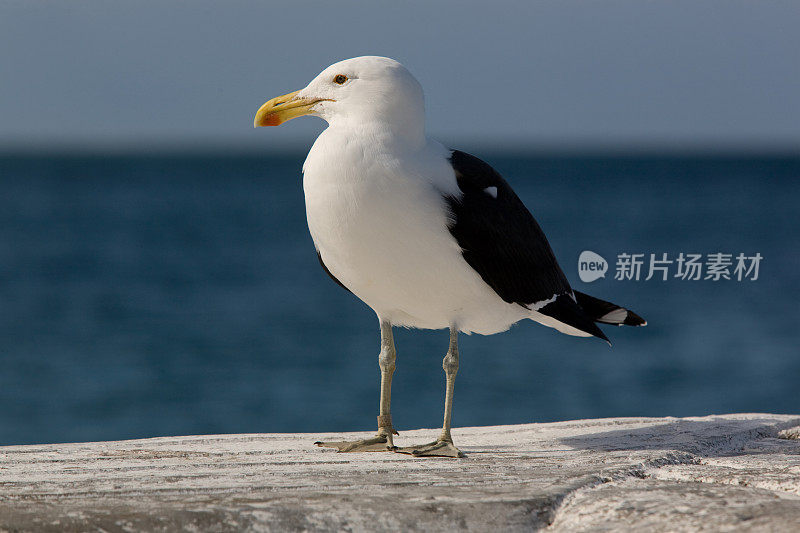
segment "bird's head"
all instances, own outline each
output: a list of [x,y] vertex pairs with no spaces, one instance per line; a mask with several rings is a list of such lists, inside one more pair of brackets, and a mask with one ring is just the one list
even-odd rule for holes
[[416,128],[424,129],[424,104],[422,88],[410,72],[399,62],[385,57],[365,56],[345,60],[329,66],[311,81],[305,88],[270,100],[260,107],[254,119],[254,127],[279,125],[296,117],[307,115],[319,116],[332,125],[340,122],[361,123],[380,122],[390,127],[399,129]]

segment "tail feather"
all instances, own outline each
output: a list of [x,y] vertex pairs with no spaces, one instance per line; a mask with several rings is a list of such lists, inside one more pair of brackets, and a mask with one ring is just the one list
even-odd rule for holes
[[565,293],[556,297],[553,301],[538,309],[538,313],[548,318],[542,319],[534,319],[542,323],[555,328],[563,333],[581,336],[594,336],[606,341],[610,345],[610,341],[598,326],[594,323],[594,319],[573,300],[569,294]]
[[599,299],[578,291],[573,291],[578,305],[596,322],[615,325],[643,326],[648,325],[646,321],[634,312],[612,303]]

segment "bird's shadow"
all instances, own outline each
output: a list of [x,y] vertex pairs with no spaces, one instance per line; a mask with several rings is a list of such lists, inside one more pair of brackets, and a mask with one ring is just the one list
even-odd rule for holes
[[[598,432],[561,438],[560,442],[575,449],[598,451],[608,451],[667,450],[680,451],[703,457],[717,457],[739,455],[748,444],[761,439],[777,438],[780,431],[800,424],[800,417],[780,422],[768,417],[758,418],[736,419],[717,417],[708,419],[696,420],[679,419],[645,427]],[[747,453],[767,453],[767,450],[753,450],[748,448]]]

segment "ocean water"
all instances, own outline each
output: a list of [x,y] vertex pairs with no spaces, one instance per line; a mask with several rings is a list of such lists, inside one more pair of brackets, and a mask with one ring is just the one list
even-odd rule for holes
[[[319,267],[305,224],[301,176],[302,153],[283,157],[140,156],[112,157],[0,157],[0,444],[78,441],[209,433],[368,430],[374,427],[378,401],[378,325],[372,310],[333,283]],[[550,157],[482,153],[508,179],[542,225],[574,288],[630,307],[650,321],[648,328],[604,328],[615,344],[569,337],[528,321],[493,337],[463,336],[453,419],[455,426],[520,423],[593,417],[687,415],[734,412],[800,412],[800,223],[800,158],[738,157]],[[447,332],[398,330],[396,336],[398,359],[393,388],[393,416],[398,430],[441,424],[444,382],[441,361],[448,343]],[[614,280],[618,253],[665,253],[672,258],[679,253],[761,253],[759,280]],[[587,284],[578,280],[577,259],[582,250],[596,251],[611,264],[605,278]]]

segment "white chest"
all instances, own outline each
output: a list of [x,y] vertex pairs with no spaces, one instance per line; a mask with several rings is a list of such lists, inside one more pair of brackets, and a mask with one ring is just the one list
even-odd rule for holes
[[419,161],[418,157],[399,158],[380,152],[371,152],[347,143],[330,142],[327,146],[318,142],[310,154],[304,169],[304,187],[308,225],[313,239],[330,270],[354,285],[376,282],[375,276],[386,277],[387,272],[414,267],[431,260],[424,257],[442,246],[457,248],[447,229],[447,213],[441,193],[436,187],[437,174],[453,170],[443,167],[409,168],[408,161]]

